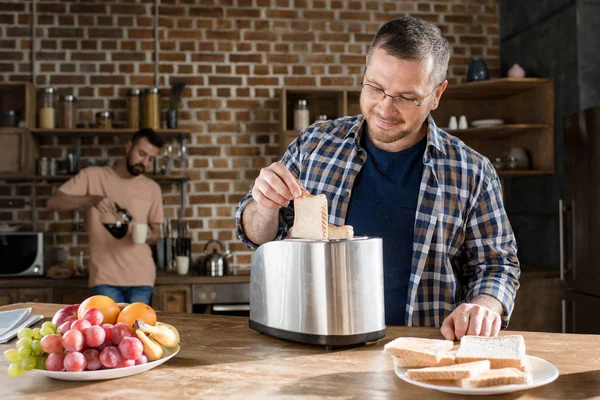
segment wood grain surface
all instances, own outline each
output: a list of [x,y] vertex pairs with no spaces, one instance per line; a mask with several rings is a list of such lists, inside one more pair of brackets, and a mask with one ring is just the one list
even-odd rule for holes
[[[159,320],[176,326],[181,332],[181,351],[177,356],[155,369],[133,376],[114,380],[90,382],[69,382],[50,379],[35,372],[27,372],[19,378],[9,378],[6,372],[9,363],[0,359],[0,398],[39,399],[144,399],[225,398],[262,399],[268,398],[381,399],[458,399],[458,396],[420,388],[401,381],[394,373],[391,359],[382,352],[384,344],[399,336],[442,338],[437,328],[388,327],[386,339],[360,347],[330,351],[320,347],[297,344],[262,335],[248,328],[248,318],[192,314],[177,314],[159,313]],[[561,376],[554,382],[539,388],[504,395],[486,396],[486,399],[581,399],[600,398],[600,336],[527,332],[522,332],[527,346],[527,353],[550,361],[558,367]],[[49,319],[61,306],[54,304],[23,303],[0,307],[0,311],[29,306]],[[15,345],[15,340],[0,346],[2,352]]]

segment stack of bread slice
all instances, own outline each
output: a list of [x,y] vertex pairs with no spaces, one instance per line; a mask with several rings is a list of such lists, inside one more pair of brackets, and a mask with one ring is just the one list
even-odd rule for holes
[[291,234],[292,238],[302,239],[323,240],[346,239],[354,238],[353,226],[346,225],[339,227],[328,224],[328,206],[326,194],[320,194],[314,196],[304,189],[302,189],[302,196],[294,201],[294,223]]
[[520,335],[508,335],[500,337],[465,336],[461,339],[460,346],[455,354],[451,351],[454,345],[452,341],[446,340],[403,337],[395,339],[384,346],[384,353],[393,356],[394,367],[409,368],[406,372],[407,378],[432,384],[456,386],[466,388],[486,387],[513,384],[526,384],[531,382],[532,377],[526,359],[524,337]]

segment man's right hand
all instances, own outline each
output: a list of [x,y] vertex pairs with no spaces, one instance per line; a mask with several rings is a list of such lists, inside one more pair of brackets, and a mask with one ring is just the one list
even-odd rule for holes
[[103,213],[105,212],[112,211],[116,210],[115,203],[113,200],[108,197],[100,196],[95,196],[96,200],[95,204],[93,206],[101,212]]
[[265,208],[271,210],[277,210],[288,205],[290,201],[301,196],[301,191],[302,187],[294,175],[282,164],[278,162],[274,162],[269,166],[261,169],[252,189],[252,196],[255,202],[259,205],[258,209]]

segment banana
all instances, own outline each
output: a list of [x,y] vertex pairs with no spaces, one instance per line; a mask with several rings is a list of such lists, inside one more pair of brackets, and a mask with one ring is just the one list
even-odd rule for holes
[[137,329],[135,330],[136,336],[141,340],[144,349],[144,353],[149,361],[154,361],[160,359],[163,355],[163,349],[160,344],[155,341],[147,336],[143,331]]
[[133,326],[134,329],[138,330],[138,329],[145,333],[150,335],[150,338],[154,339],[157,342],[166,347],[173,347],[177,345],[180,341],[180,337],[179,333],[177,329],[171,325],[157,322],[157,326],[154,326],[147,324],[142,320],[136,320]]

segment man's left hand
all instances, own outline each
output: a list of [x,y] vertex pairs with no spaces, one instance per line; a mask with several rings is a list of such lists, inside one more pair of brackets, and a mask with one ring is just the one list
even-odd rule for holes
[[464,303],[457,307],[443,322],[441,328],[442,335],[448,340],[460,340],[464,335],[486,336],[496,336],[500,330],[501,326],[501,318],[499,313],[502,312],[502,306],[499,301],[492,297],[483,295],[477,297],[470,303]]

